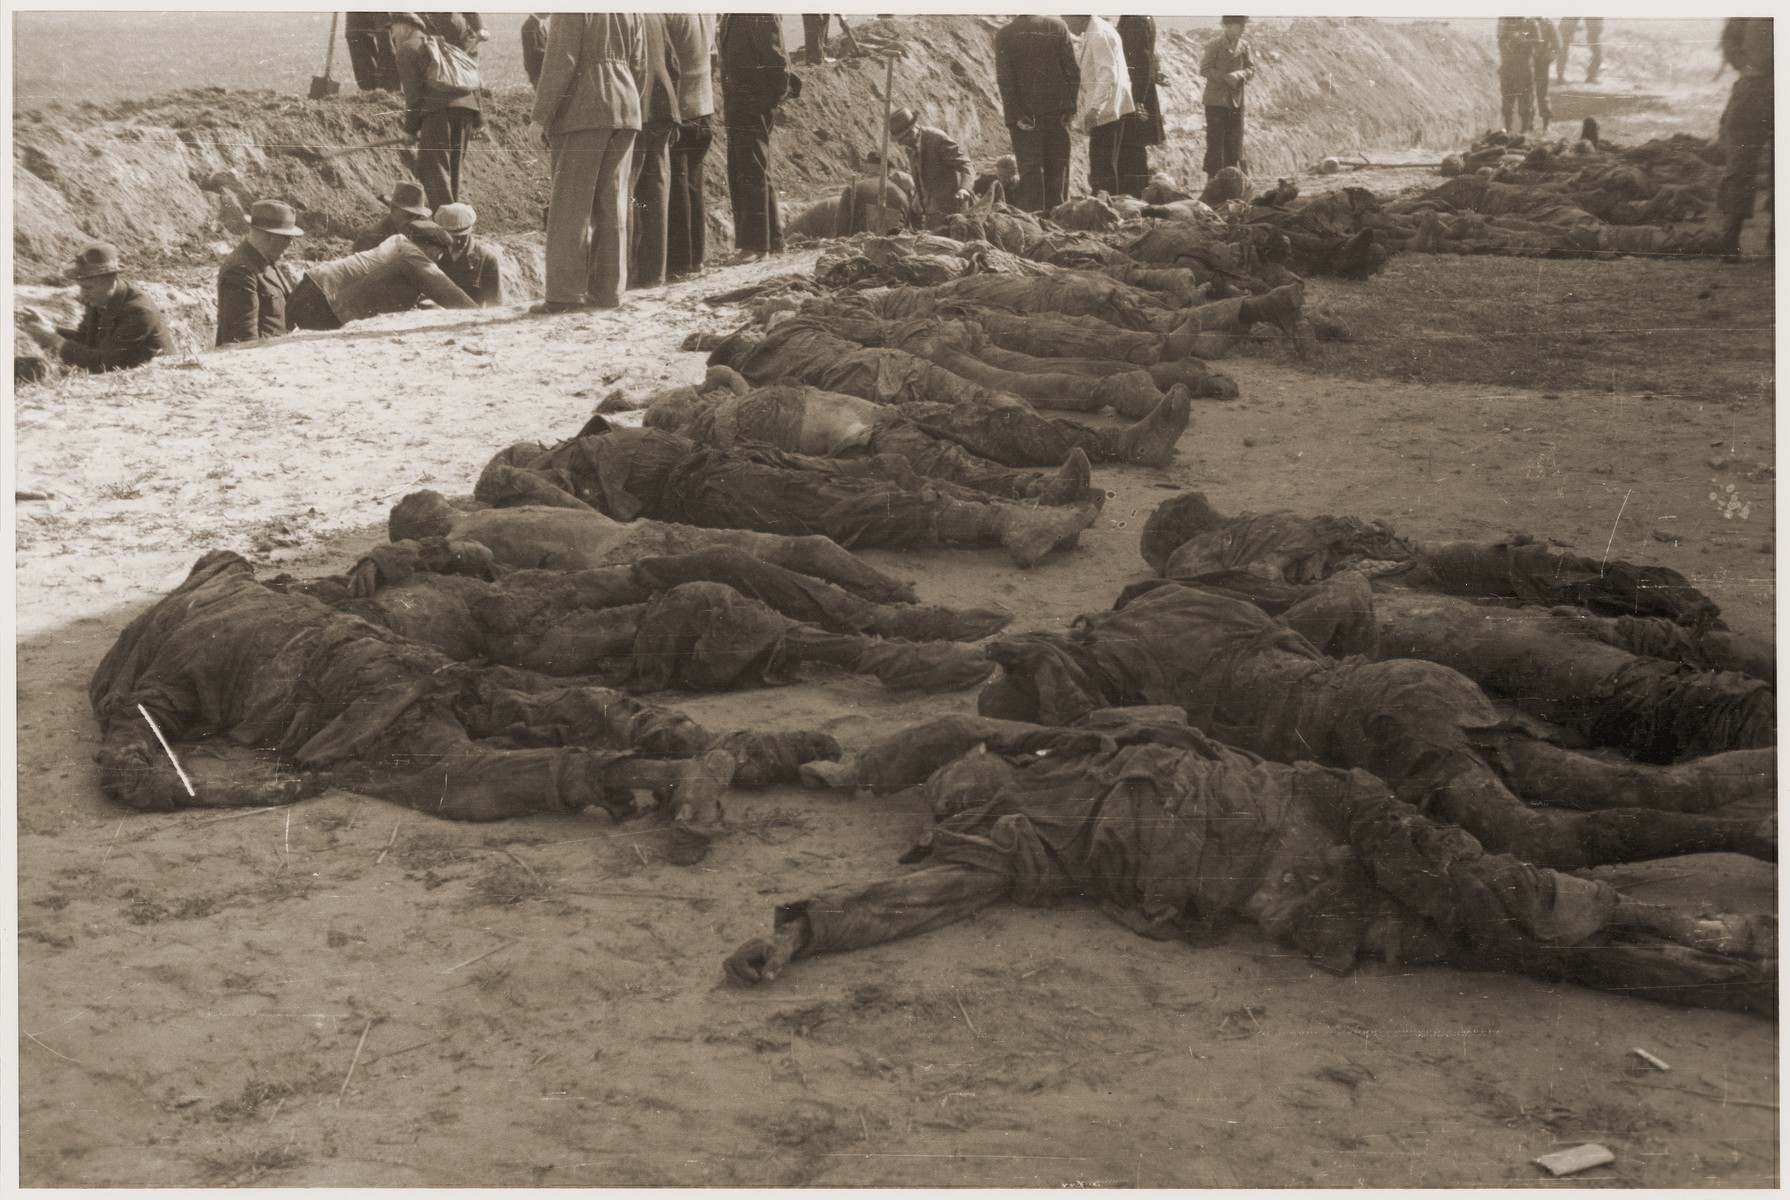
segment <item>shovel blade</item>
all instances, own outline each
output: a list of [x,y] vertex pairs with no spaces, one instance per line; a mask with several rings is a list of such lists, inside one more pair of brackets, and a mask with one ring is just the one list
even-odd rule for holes
[[310,83],[309,100],[319,100],[336,96],[340,91],[340,82],[326,76],[313,77]]

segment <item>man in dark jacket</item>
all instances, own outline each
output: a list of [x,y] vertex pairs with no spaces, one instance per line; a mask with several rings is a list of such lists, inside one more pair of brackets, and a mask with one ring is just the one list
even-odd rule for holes
[[776,191],[768,176],[771,131],[776,108],[792,92],[779,18],[769,14],[728,13],[720,18],[717,39],[727,134],[727,161],[737,249],[754,258],[783,250],[783,233]]
[[1017,206],[1036,212],[1048,211],[1067,199],[1070,148],[1068,124],[1076,109],[1081,78],[1076,53],[1067,24],[1055,16],[1019,15],[995,34],[995,65],[1004,116],[1019,165],[1021,185]]
[[893,113],[889,120],[889,130],[906,151],[912,168],[915,187],[913,206],[922,225],[928,226],[941,223],[950,215],[963,211],[972,201],[973,171],[968,157],[958,143],[942,130],[920,124],[914,110],[904,108]]
[[645,76],[639,80],[642,126],[633,150],[630,286],[655,287],[664,284],[666,273],[670,178],[670,146],[681,122],[679,75],[681,58],[672,45],[666,13],[643,13],[642,23],[646,52]]
[[1156,51],[1156,31],[1153,16],[1120,16],[1116,23],[1130,76],[1135,112],[1123,115],[1118,162],[1119,187],[1122,193],[1140,198],[1151,177],[1148,148],[1165,141],[1164,126],[1157,89],[1163,83]]
[[501,251],[473,236],[473,231],[477,219],[475,210],[468,204],[446,205],[435,213],[434,221],[452,238],[450,247],[437,263],[443,274],[481,307],[499,306],[503,303],[502,274],[504,262]]
[[[95,243],[78,253],[72,273],[85,309],[81,321],[76,328],[55,328],[39,313],[29,310],[19,329],[52,356],[71,366],[96,374],[140,366],[170,349],[170,340],[158,310],[148,297],[121,279],[118,250],[108,243]],[[22,365],[15,359],[15,378],[19,377]]]
[[412,221],[430,219],[431,211],[421,185],[408,180],[401,180],[394,185],[389,196],[382,196],[378,199],[387,206],[387,214],[375,224],[357,231],[351,244],[352,251],[359,252],[374,248],[392,236],[403,234]]
[[217,284],[217,346],[283,336],[287,332],[286,303],[290,289],[275,263],[294,239],[303,235],[292,207],[279,201],[265,200],[255,202],[250,211],[250,228],[245,238],[221,264]]
[[1210,179],[1229,166],[1247,171],[1243,146],[1245,89],[1255,72],[1251,51],[1244,34],[1248,17],[1226,16],[1221,19],[1221,35],[1207,43],[1201,59],[1200,72],[1205,80],[1202,101],[1205,109],[1207,145],[1204,160],[1204,170]]
[[417,139],[417,173],[431,209],[458,201],[462,160],[473,130],[483,123],[478,90],[452,91],[431,84],[426,76],[427,37],[433,36],[467,53],[475,53],[477,45],[487,36],[477,13],[425,13],[393,12],[390,31],[406,104],[402,128]]

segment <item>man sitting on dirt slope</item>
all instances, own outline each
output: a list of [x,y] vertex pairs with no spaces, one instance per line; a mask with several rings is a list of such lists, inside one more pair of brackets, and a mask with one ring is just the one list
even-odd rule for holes
[[[84,310],[78,327],[57,329],[39,311],[27,309],[19,330],[62,363],[94,374],[141,366],[172,347],[159,310],[147,296],[121,279],[118,250],[108,243],[95,243],[78,252],[72,272]],[[15,383],[43,379],[49,370],[44,360],[29,356],[15,356]]]
[[352,251],[356,253],[375,248],[390,237],[403,234],[411,222],[431,219],[432,214],[420,184],[407,180],[401,180],[393,185],[390,197],[378,197],[387,207],[387,213],[380,221],[356,233],[351,244]]
[[954,442],[928,431],[898,408],[802,385],[782,384],[754,390],[736,373],[725,367],[711,367],[702,385],[669,389],[646,399],[643,426],[682,433],[706,445],[729,449],[744,443],[758,443],[794,454],[826,458],[866,458],[907,464],[894,470],[946,480],[998,498],[1058,505],[1091,498],[1090,464],[1083,450],[1073,449],[1061,472],[1012,469],[975,455]]
[[[283,594],[256,581],[251,565],[233,553],[213,551],[200,559],[185,582],[128,626],[94,673],[88,696],[102,730],[99,781],[111,800],[149,811],[288,803],[331,786],[361,792],[450,819],[486,820],[603,806],[616,820],[638,813],[633,790],[654,790],[674,815],[673,862],[700,858],[720,817],[719,794],[729,783],[762,784],[790,779],[799,763],[838,753],[830,738],[812,733],[738,733],[716,739],[687,718],[602,688],[563,683],[513,668],[468,666],[305,595]],[[184,776],[159,741],[204,742],[213,754],[187,755]]]
[[1633,900],[1605,884],[1488,853],[1468,833],[1433,822],[1365,771],[1268,762],[1211,740],[1169,706],[1093,710],[1067,728],[955,715],[905,729],[840,762],[810,763],[801,772],[812,785],[892,792],[919,786],[935,822],[900,860],[921,868],[869,884],[845,883],[775,908],[772,937],[745,942],[723,964],[729,980],[747,985],[773,982],[791,960],[857,949],[940,928],[1004,898],[1031,907],[1084,899],[1139,935],[1210,945],[1239,917],[1339,974],[1371,955],[1395,964],[1443,964],[1568,980],[1667,1002],[1776,1015],[1776,921],[1771,915],[1711,915]]
[[284,336],[287,332],[286,307],[290,289],[276,263],[294,239],[303,236],[292,207],[276,200],[255,201],[249,214],[250,226],[244,239],[221,264],[217,281],[217,346]]
[[[1002,638],[987,648],[1006,674],[984,691],[978,708],[986,716],[1065,724],[1096,708],[1135,704],[1174,704],[1185,709],[1191,722],[1240,748],[1281,763],[1305,760],[1372,771],[1493,849],[1561,870],[1692,852],[1726,851],[1776,859],[1776,815],[1710,815],[1702,810],[1731,806],[1750,809],[1774,790],[1758,752],[1746,751],[1667,766],[1615,762],[1554,746],[1532,722],[1503,716],[1474,682],[1441,664],[1412,660],[1330,659],[1293,627],[1300,615],[1289,610],[1282,622],[1223,589],[1168,582],[1127,592],[1114,610],[1082,615],[1069,636],[1039,633]],[[1563,812],[1590,802],[1601,811]]]
[[350,321],[413,309],[425,298],[446,309],[475,309],[479,305],[448,278],[437,264],[452,250],[453,240],[446,230],[432,221],[413,221],[402,235],[394,235],[373,249],[313,266],[293,289],[287,305],[287,320],[294,329],[337,330]]
[[484,468],[473,495],[491,506],[540,505],[595,509],[619,520],[647,517],[718,528],[746,528],[789,535],[823,533],[845,546],[1003,547],[1021,567],[1031,567],[1055,548],[1071,546],[1100,513],[1100,497],[1086,497],[1062,507],[1035,507],[997,499],[946,481],[916,476],[902,463],[807,458],[763,446],[705,447],[684,436],[655,429],[611,429],[597,416],[582,435],[552,447],[523,442],[501,452]]
[[[724,339],[710,353],[709,365],[730,367],[755,386],[800,383],[898,408],[930,433],[957,442],[972,453],[1008,466],[1039,467],[1063,463],[1072,449],[1080,449],[1091,462],[1129,462],[1155,467],[1166,466],[1191,416],[1191,397],[1186,387],[1177,383],[1140,419],[1124,430],[1106,430],[1063,419],[1045,419],[1020,397],[986,388],[928,359],[899,348],[861,345],[833,331],[839,323],[833,316],[802,316],[780,319],[765,333],[747,326]],[[1106,381],[1063,377],[1066,385],[1102,384]]]
[[426,537],[377,547],[346,576],[271,582],[279,590],[306,593],[461,661],[489,661],[558,677],[575,676],[640,692],[675,686],[688,690],[721,690],[779,679],[800,663],[822,663],[879,679],[890,687],[958,691],[985,680],[993,669],[979,648],[964,643],[997,632],[1011,617],[1005,611],[871,604],[824,582],[758,561],[742,549],[722,546],[578,571],[499,571],[485,546]]

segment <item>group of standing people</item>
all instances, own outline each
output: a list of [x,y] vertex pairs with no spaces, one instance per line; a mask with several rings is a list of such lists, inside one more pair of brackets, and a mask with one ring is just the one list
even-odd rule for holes
[[716,106],[712,66],[719,64],[736,246],[750,257],[782,250],[781,214],[769,173],[769,146],[775,111],[786,98],[799,94],[800,80],[789,71],[778,17],[766,14],[703,15],[680,13],[555,13],[536,23],[544,38],[533,118],[551,155],[552,184],[547,220],[546,312],[616,307],[628,285],[652,286],[697,272],[706,258],[705,164]]
[[[1112,23],[1099,16],[1057,17],[1025,15],[1010,20],[995,35],[995,66],[1004,117],[1014,148],[1019,178],[1018,207],[1045,212],[1067,199],[1072,127],[1089,136],[1090,190],[1141,197],[1150,179],[1149,148],[1166,141],[1160,91],[1166,82],[1157,57],[1155,21],[1150,16],[1122,16]],[[1245,32],[1247,17],[1224,16],[1220,35],[1208,44],[1201,60],[1206,137],[1205,171],[1210,177],[1227,167],[1244,167],[1243,122],[1245,88],[1256,69]]]
[[1497,31],[1502,125],[1507,131],[1529,133],[1538,119],[1544,132],[1552,121],[1549,94],[1550,68],[1555,82],[1565,84],[1568,51],[1582,23],[1590,56],[1585,81],[1596,84],[1602,64],[1603,17],[1563,17],[1558,25],[1546,18],[1498,18]]

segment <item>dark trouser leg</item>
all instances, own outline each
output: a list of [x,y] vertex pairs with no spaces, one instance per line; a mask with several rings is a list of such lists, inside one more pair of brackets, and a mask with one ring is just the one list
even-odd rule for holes
[[1242,167],[1243,109],[1239,106],[1205,107],[1207,145],[1204,161],[1204,168],[1208,176],[1215,175],[1226,167]]
[[638,173],[633,192],[634,227],[631,231],[632,251],[631,286],[656,287],[665,281],[668,249],[668,208],[670,181],[670,144],[675,127],[663,126],[642,130],[635,143],[634,158]]
[[1132,114],[1121,119],[1117,165],[1119,193],[1140,198],[1150,179],[1149,150],[1145,123]]
[[1041,206],[1047,211],[1061,204],[1067,199],[1071,157],[1071,141],[1069,132],[1062,115],[1046,115],[1039,118],[1038,127],[1043,165],[1044,193]]
[[1585,18],[1587,40],[1590,56],[1587,72],[1586,82],[1591,83],[1597,82],[1603,58],[1601,39],[1604,18]]
[[[1430,922],[1452,945],[1442,957],[1470,969],[1498,969],[1574,981],[1671,1002],[1775,1013],[1776,923],[1742,917],[1710,918],[1655,905],[1637,904],[1603,884],[1540,869],[1506,855],[1488,854],[1468,833],[1434,823],[1390,796],[1352,788],[1333,809],[1361,867],[1381,890]],[[1383,913],[1407,928],[1410,917]]]
[[464,110],[446,109],[425,114],[418,134],[417,153],[417,175],[432,209],[455,202],[458,196],[461,164],[470,131],[470,123]]
[[1120,155],[1123,121],[1117,121],[1096,126],[1089,135],[1090,188],[1093,193],[1120,194]]
[[727,158],[730,194],[735,225],[735,246],[745,253],[766,253],[781,247],[780,218],[776,212],[775,191],[768,177],[769,150],[772,122],[772,110],[747,110],[736,112],[730,107],[727,113]]
[[1731,234],[1730,252],[1737,252],[1740,227],[1754,214],[1756,184],[1762,157],[1771,143],[1774,126],[1774,86],[1771,77],[1743,77],[1735,83],[1720,123],[1721,140],[1728,156],[1718,187],[1717,207]]
[[1053,476],[1041,471],[1015,470],[972,454],[957,444],[927,433],[906,419],[894,417],[877,426],[871,435],[870,450],[877,454],[889,453],[901,456],[921,475],[952,481],[998,497],[1017,500],[1037,498],[1050,485]]
[[1541,127],[1545,133],[1551,123],[1551,106],[1549,98],[1549,60],[1538,55],[1533,65],[1532,74],[1534,85],[1534,101],[1536,114],[1541,123]]
[[288,298],[286,314],[289,327],[295,329],[328,330],[340,329],[343,325],[330,307],[324,294],[307,273],[300,281]]
[[706,249],[706,202],[703,192],[705,159],[712,140],[709,117],[705,116],[686,122],[679,127],[671,149],[671,182],[668,202],[667,273],[673,278],[702,270]]
[[1026,211],[1037,212],[1044,206],[1045,184],[1042,136],[1037,128],[1026,130],[1010,123],[1008,129],[1016,160],[1020,183],[1014,199],[1016,206]]
[[817,65],[823,63],[825,56],[825,44],[831,20],[830,15],[802,14],[806,55],[809,63]]
[[355,29],[355,18],[362,14],[350,13],[348,17],[349,25],[345,37],[353,75],[359,91],[377,90],[382,84],[375,39],[376,35],[372,29]]

